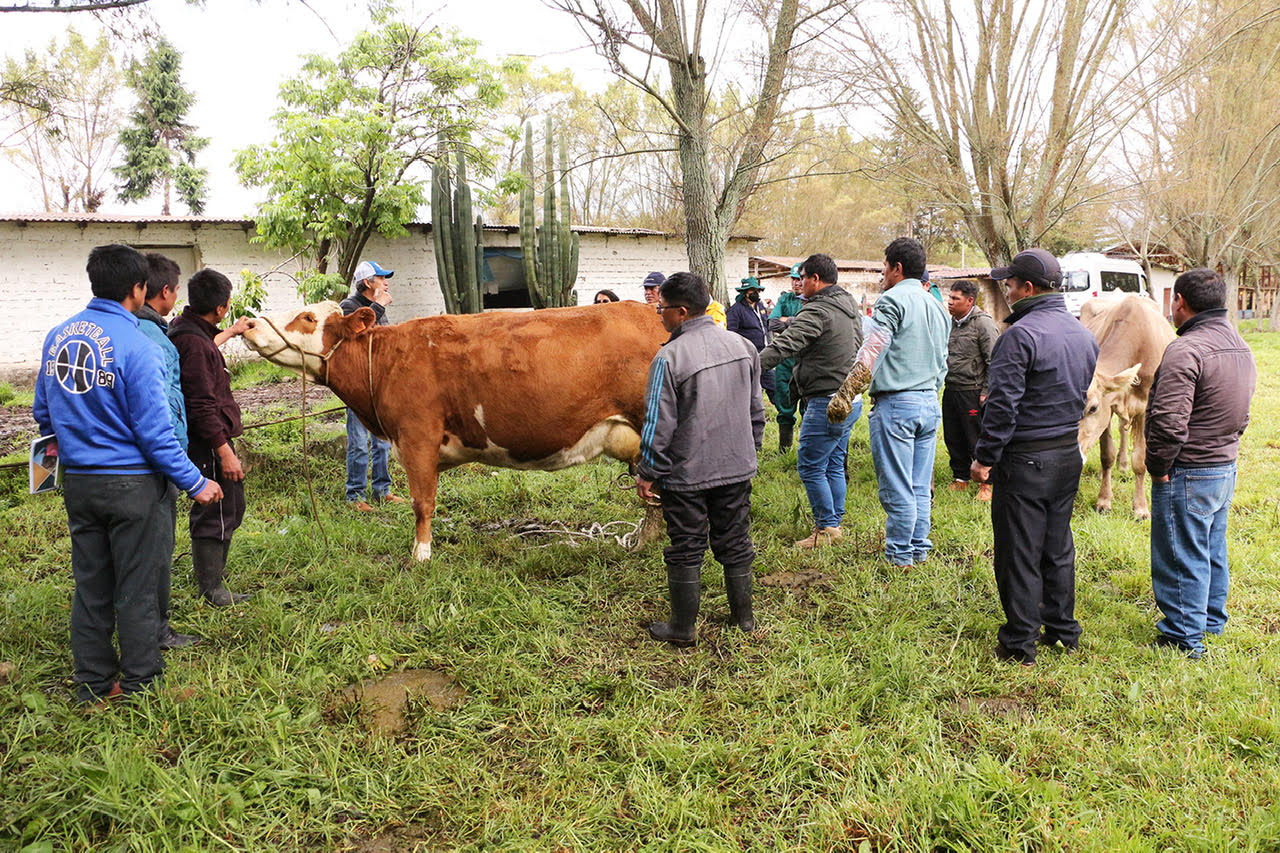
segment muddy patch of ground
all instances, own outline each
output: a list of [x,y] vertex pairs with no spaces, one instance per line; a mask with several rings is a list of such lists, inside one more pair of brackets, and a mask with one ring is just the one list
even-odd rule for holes
[[828,591],[833,588],[833,578],[815,569],[806,569],[798,571],[788,571],[774,572],[759,578],[758,583],[762,586],[792,589],[807,589]]
[[437,849],[435,842],[437,834],[428,827],[408,825],[391,828],[373,838],[355,840],[348,842],[348,846],[341,848],[352,853],[405,853],[424,850]]
[[359,683],[339,691],[331,713],[337,713],[343,710],[355,717],[372,733],[393,737],[403,732],[407,717],[413,709],[427,706],[437,711],[449,710],[465,700],[465,691],[453,677],[439,671],[426,669],[414,669],[389,674],[381,678]]
[[1009,718],[1031,720],[1034,716],[1034,707],[1024,700],[1019,698],[1006,696],[998,697],[984,697],[962,696],[955,701],[956,709],[962,713],[997,718]]

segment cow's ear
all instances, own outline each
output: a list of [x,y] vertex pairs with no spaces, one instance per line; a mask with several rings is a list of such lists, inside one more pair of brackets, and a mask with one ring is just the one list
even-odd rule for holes
[[1127,387],[1141,384],[1138,375],[1143,363],[1138,363],[1115,375],[1104,380],[1104,386],[1108,392],[1112,392],[1119,391]]
[[344,324],[344,337],[354,337],[360,335],[368,329],[376,325],[377,318],[373,310],[367,307],[362,307],[343,318]]

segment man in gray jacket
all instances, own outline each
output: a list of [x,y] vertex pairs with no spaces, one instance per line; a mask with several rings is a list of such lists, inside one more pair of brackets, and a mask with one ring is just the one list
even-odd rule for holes
[[1225,284],[1219,273],[1203,268],[1182,273],[1175,281],[1171,309],[1179,338],[1168,344],[1153,381],[1146,413],[1146,466],[1152,478],[1151,567],[1155,601],[1162,614],[1156,646],[1176,649],[1194,659],[1204,655],[1203,635],[1223,633],[1227,619],[1225,607],[1229,580],[1226,533],[1235,481],[1238,443],[1249,421],[1249,405],[1258,380],[1254,356],[1227,317]]
[[760,388],[760,363],[753,343],[718,326],[706,312],[711,297],[703,279],[690,272],[673,273],[661,286],[655,307],[671,337],[653,359],[649,374],[640,456],[635,479],[641,498],[652,498],[659,489],[670,542],[665,552],[672,615],[668,622],[653,622],[647,630],[652,638],[680,646],[693,645],[700,598],[700,570],[708,543],[724,570],[731,622],[746,632],[755,629],[750,592],[754,551],[749,532],[750,494],[763,434],[764,416]]
[[808,549],[835,544],[842,539],[841,526],[847,489],[845,467],[850,430],[862,411],[860,399],[838,423],[829,423],[821,415],[850,370],[862,342],[861,312],[849,292],[837,284],[837,268],[830,256],[815,253],[801,264],[801,284],[805,303],[783,332],[759,354],[762,368],[771,369],[790,357],[795,359],[793,380],[806,407],[805,411],[819,413],[818,417],[806,417],[802,422],[797,451],[797,471],[806,491],[815,523],[812,534],[794,543],[799,548]]

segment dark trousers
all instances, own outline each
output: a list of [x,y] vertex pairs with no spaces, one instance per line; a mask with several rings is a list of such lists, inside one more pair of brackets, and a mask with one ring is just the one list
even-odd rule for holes
[[192,440],[188,452],[189,457],[207,479],[215,480],[223,490],[223,500],[205,506],[193,501],[189,513],[189,530],[191,539],[213,539],[229,543],[233,533],[242,523],[245,511],[245,501],[243,481],[233,481],[224,477],[215,450],[202,443]]
[[703,490],[688,492],[664,490],[661,495],[663,513],[670,541],[664,552],[669,581],[678,582],[696,582],[699,578],[704,555],[709,543],[713,554],[726,570],[750,567],[754,559],[754,549],[750,536],[749,525],[751,480]]
[[941,400],[942,422],[945,443],[948,453],[953,479],[968,482],[970,478],[970,469],[973,458],[972,454],[979,436],[981,419],[980,390],[955,389],[946,385]]
[[163,633],[170,612],[172,559],[175,546],[178,488],[168,481],[161,503],[161,510],[164,516],[162,541],[160,547],[164,555],[164,561],[157,575],[157,599],[161,633]]
[[1077,642],[1082,629],[1074,617],[1075,583],[1075,553],[1070,520],[1082,468],[1081,454],[1074,442],[1066,447],[1025,452],[1007,450],[993,472],[994,492],[991,506],[994,544],[994,572],[1006,621],[997,634],[1000,644],[1034,661],[1037,637],[1043,624],[1046,639],[1072,645]]
[[[161,475],[84,475],[67,473],[64,478],[63,492],[72,547],[72,566],[75,588],[70,621],[70,639],[79,699],[87,702],[106,695],[117,676],[124,693],[137,692],[159,676],[163,669],[158,634],[157,576],[161,569],[168,570],[164,527],[169,523],[162,503],[169,482]],[[119,655],[112,644],[113,632],[118,636]]]

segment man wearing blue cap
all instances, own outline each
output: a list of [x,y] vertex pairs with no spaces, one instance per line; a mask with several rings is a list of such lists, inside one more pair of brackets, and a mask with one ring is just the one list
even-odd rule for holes
[[[347,476],[345,491],[346,500],[352,503],[354,509],[364,512],[372,511],[373,507],[365,498],[368,488],[368,496],[373,502],[382,501],[404,503],[405,499],[390,493],[391,481],[388,466],[389,443],[373,435],[349,408],[347,414],[347,452],[346,456]],[[384,269],[374,262],[365,260],[358,265],[353,275],[354,293],[340,304],[345,316],[364,306],[370,308],[376,316],[377,325],[389,325],[385,308],[392,302],[388,281],[394,274],[393,270]],[[370,468],[372,472],[371,490],[368,483]]]
[[[795,358],[786,358],[774,370],[775,391],[773,401],[778,411],[777,419],[779,430],[779,452],[786,453],[792,445],[798,402],[792,392],[791,381],[795,365]],[[798,314],[804,303],[802,294],[803,278],[801,270],[804,262],[798,262],[790,269],[789,278],[791,291],[782,293],[769,316],[768,330],[774,337],[788,328],[794,316]]]

